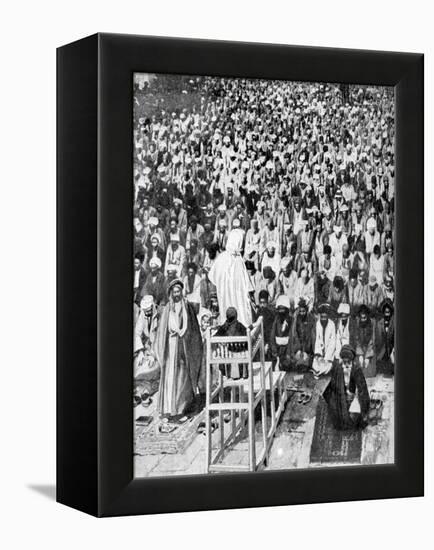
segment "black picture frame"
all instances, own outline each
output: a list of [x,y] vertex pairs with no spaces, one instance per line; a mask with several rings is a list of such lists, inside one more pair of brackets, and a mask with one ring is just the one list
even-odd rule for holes
[[[97,34],[57,49],[57,486],[57,501],[97,516],[156,513],[418,496],[423,495],[424,480],[423,303],[423,174],[423,54],[368,51],[107,34]],[[132,115],[133,72],[266,78],[301,81],[394,85],[396,100],[396,361],[395,393],[396,401],[395,465],[365,466],[184,477],[133,479],[132,343],[133,339],[132,295],[132,212],[133,196]]]

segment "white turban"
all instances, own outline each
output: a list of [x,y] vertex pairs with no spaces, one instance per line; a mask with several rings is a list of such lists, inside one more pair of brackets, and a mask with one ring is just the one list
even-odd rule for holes
[[157,257],[153,257],[150,261],[149,263],[150,267],[155,267],[160,268],[162,264],[161,260]]
[[148,310],[153,306],[154,300],[153,296],[151,295],[146,295],[142,298],[141,303],[141,308],[146,311],[147,310]]
[[276,304],[276,308],[280,307],[284,307],[288,309],[290,309],[290,300],[288,296],[284,295],[280,295],[277,299]]
[[377,226],[376,221],[376,220],[372,217],[367,220],[367,230],[376,229]]

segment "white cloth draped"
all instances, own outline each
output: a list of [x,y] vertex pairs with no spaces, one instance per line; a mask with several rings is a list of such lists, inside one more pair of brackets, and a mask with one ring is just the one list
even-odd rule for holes
[[255,291],[249,275],[246,269],[244,261],[241,255],[243,240],[243,232],[238,229],[234,229],[229,232],[226,248],[216,259],[213,264],[209,274],[209,279],[216,287],[220,313],[220,322],[224,322],[227,308],[231,306],[236,308],[238,315],[238,320],[246,327],[252,324],[252,314],[249,296],[249,292]]

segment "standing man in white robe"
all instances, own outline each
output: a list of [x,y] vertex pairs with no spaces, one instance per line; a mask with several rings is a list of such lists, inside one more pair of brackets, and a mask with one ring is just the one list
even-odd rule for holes
[[315,378],[329,373],[332,367],[335,354],[336,340],[336,328],[334,323],[329,317],[329,312],[330,308],[329,304],[323,304],[318,309],[319,317],[315,327],[314,358],[312,365],[312,368]]
[[220,322],[224,323],[225,319],[224,315],[228,308],[232,306],[237,310],[238,315],[238,319],[246,328],[252,324],[252,315],[250,293],[255,290],[241,255],[244,233],[239,229],[234,229],[229,232],[226,248],[215,260],[209,273],[209,279],[216,286],[220,315]]

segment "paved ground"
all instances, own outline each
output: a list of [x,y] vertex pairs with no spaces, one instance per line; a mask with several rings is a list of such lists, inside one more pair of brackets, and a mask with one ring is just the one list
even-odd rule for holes
[[[315,422],[315,416],[318,400],[328,382],[327,378],[316,382],[311,375],[288,375],[288,385],[300,391],[306,390],[312,393],[312,401],[306,405],[299,404],[297,390],[289,399],[272,444],[268,466],[264,469],[273,470],[315,467],[325,467],[341,465],[336,463],[328,464],[310,464],[310,452]],[[375,426],[369,426],[363,431],[362,444],[361,465],[394,463],[394,402],[393,379],[379,375],[375,378],[366,380],[373,397],[379,397],[384,401],[383,419]],[[134,455],[135,477],[205,474],[205,436],[197,434],[184,452],[173,454]],[[239,441],[228,451],[224,459],[225,464],[247,464],[247,441],[242,436]],[[260,448],[260,422],[257,426],[257,441]],[[213,446],[218,445],[215,436]],[[225,425],[225,429],[229,429],[229,425]]]

